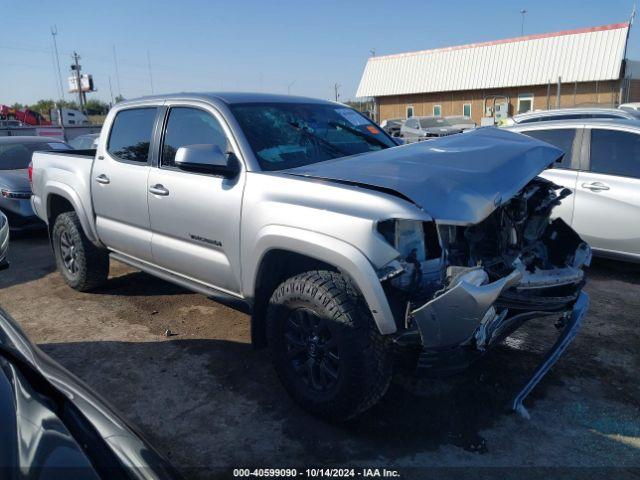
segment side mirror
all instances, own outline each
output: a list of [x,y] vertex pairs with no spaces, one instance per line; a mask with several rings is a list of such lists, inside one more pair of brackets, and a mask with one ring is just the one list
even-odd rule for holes
[[234,177],[239,171],[238,159],[232,153],[228,154],[222,151],[218,145],[208,144],[196,144],[178,148],[175,158],[175,166],[183,170],[199,173],[218,175],[228,178]]

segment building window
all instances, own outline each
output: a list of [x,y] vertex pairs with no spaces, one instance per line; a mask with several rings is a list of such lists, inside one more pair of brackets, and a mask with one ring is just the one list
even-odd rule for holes
[[464,103],[463,106],[463,116],[470,117],[471,117],[472,105],[471,103]]
[[414,115],[414,107],[412,106],[407,106],[406,113],[406,117],[409,118],[413,117]]
[[440,117],[441,115],[441,105],[434,105],[433,108],[433,116]]
[[533,94],[518,94],[517,111],[519,113],[525,113],[533,110],[533,101],[534,99]]

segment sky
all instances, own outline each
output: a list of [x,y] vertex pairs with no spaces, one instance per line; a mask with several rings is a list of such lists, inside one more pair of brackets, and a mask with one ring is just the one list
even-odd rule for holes
[[[79,53],[83,73],[92,74],[98,91],[87,96],[108,102],[119,93],[126,98],[182,91],[259,91],[300,95],[327,99],[333,98],[334,84],[339,84],[340,101],[353,100],[365,64],[372,51],[379,55],[465,44],[519,36],[521,31],[521,10],[525,8],[524,34],[533,34],[628,21],[633,7],[633,0],[492,0],[406,1],[348,0],[338,1],[242,0],[220,1],[178,0],[78,1],[0,0],[0,104],[31,103],[43,98],[60,98],[51,29],[56,27],[60,63],[67,101],[74,98],[66,89],[73,50]],[[628,58],[640,59],[640,22],[636,21],[630,34]]]

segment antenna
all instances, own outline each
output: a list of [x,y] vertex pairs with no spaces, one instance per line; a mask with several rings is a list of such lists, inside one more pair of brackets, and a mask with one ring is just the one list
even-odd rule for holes
[[53,41],[57,68],[58,76],[57,82],[59,87],[60,99],[64,101],[64,89],[62,80],[62,76],[60,67],[59,56],[57,45],[56,36],[58,35],[57,26],[51,26],[51,33]]

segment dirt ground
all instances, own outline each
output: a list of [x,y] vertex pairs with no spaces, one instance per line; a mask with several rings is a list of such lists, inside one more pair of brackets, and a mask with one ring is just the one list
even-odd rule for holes
[[[9,270],[0,273],[0,305],[13,315],[42,349],[93,387],[135,424],[188,477],[228,476],[235,467],[284,467],[353,466],[398,468],[405,478],[458,478],[472,471],[475,478],[537,477],[568,478],[602,476],[640,478],[640,266],[601,260],[594,261],[586,291],[591,295],[591,308],[580,333],[565,355],[526,401],[532,419],[523,419],[511,413],[507,405],[555,338],[555,328],[542,322],[531,323],[462,375],[444,379],[419,379],[407,374],[397,375],[384,400],[358,420],[342,426],[328,425],[307,415],[290,400],[278,382],[265,351],[254,351],[249,342],[249,316],[112,261],[110,282],[98,292],[83,294],[68,288],[56,272],[46,236],[34,235],[11,239]],[[165,338],[165,329],[170,329],[177,335]]]

